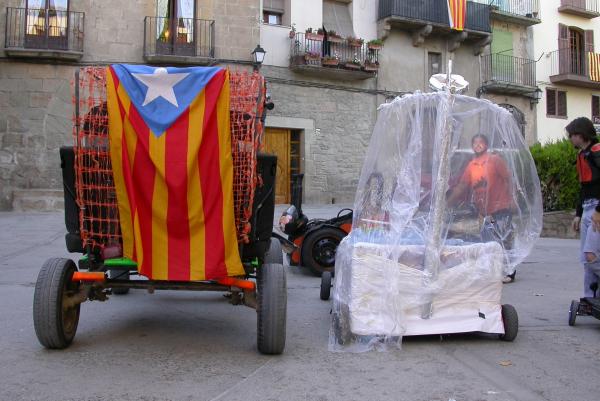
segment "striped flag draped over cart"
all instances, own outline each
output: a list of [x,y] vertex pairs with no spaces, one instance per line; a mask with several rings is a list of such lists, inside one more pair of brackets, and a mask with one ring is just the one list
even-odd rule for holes
[[450,26],[453,29],[462,31],[464,29],[466,17],[467,7],[467,0],[448,0],[448,7]]
[[137,261],[140,273],[154,280],[205,280],[244,274],[237,246],[233,204],[233,168],[231,151],[228,71],[215,67],[167,68],[127,65],[113,65],[107,68],[107,102],[109,118],[110,152],[123,237],[123,255]]

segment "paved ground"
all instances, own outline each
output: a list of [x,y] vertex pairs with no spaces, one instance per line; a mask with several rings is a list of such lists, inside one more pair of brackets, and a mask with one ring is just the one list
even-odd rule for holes
[[[599,398],[598,370],[600,365],[600,321],[590,318],[579,318],[575,327],[567,326],[567,313],[570,300],[581,293],[581,268],[574,263],[577,243],[571,240],[542,239],[517,275],[517,281],[504,287],[504,301],[517,307],[521,322],[519,335],[514,343],[499,342],[494,336],[477,334],[405,338],[402,350],[390,353],[336,354],[327,351],[330,304],[319,300],[319,280],[296,268],[288,269],[288,333],[285,354],[274,357],[259,355],[255,349],[255,313],[250,308],[229,305],[221,295],[210,293],[160,292],[151,295],[140,290],[104,303],[92,302],[83,304],[78,333],[71,347],[60,352],[42,349],[35,336],[31,317],[34,284],[41,264],[48,257],[69,256],[64,249],[62,214],[0,214],[0,383],[0,400],[345,400],[484,401],[519,400],[593,401]],[[342,205],[304,208],[310,217],[329,216]]]

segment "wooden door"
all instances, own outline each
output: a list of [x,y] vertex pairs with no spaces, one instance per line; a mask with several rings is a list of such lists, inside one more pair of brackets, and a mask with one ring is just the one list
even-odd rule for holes
[[290,202],[290,137],[291,135],[290,130],[274,128],[266,128],[265,135],[264,152],[277,155],[276,189],[275,203],[279,204],[283,203],[286,204]]

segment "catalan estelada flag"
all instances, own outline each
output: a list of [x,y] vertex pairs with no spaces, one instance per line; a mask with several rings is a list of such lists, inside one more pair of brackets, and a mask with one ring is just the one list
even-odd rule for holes
[[600,54],[598,53],[588,52],[588,60],[589,76],[590,80],[598,82],[600,82]]
[[464,30],[467,10],[467,0],[448,0],[448,7],[450,27],[455,30],[459,30],[460,31]]
[[189,281],[194,280],[207,280],[244,274],[237,245],[233,205],[233,167],[231,149],[228,71],[217,67],[167,68],[127,65],[111,65],[107,72],[107,103],[109,119],[110,153],[123,238],[123,255],[137,261],[139,273],[155,280]]

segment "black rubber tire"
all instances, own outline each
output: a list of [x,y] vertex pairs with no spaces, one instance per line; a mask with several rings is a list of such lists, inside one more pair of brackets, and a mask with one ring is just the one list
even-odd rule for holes
[[286,277],[286,273],[282,264],[264,264],[258,269],[257,276],[258,285],[257,300],[257,346],[259,351],[264,354],[281,354],[285,348],[286,332],[287,296]]
[[271,238],[270,243],[269,249],[265,255],[264,262],[266,264],[283,264],[283,254],[282,247],[280,241],[276,238]]
[[[128,280],[130,279],[129,274],[129,272],[125,273],[125,271],[121,270],[116,270],[112,269],[114,270],[108,270],[108,278],[116,278],[119,280]],[[128,288],[119,287],[117,288],[113,288],[112,290],[112,294],[117,295],[124,295],[128,293],[130,289]]]
[[568,322],[569,326],[574,326],[579,308],[580,303],[576,300],[572,300],[570,307],[569,314],[569,318]]
[[39,342],[45,347],[51,349],[63,349],[70,345],[76,333],[80,312],[80,304],[68,309],[62,308],[64,297],[75,295],[79,290],[79,283],[72,282],[71,278],[77,270],[75,263],[71,260],[62,258],[53,258],[47,260],[43,265],[38,276],[34,293],[33,312],[34,328]]
[[501,310],[505,333],[498,336],[503,341],[512,342],[517,337],[519,325],[518,319],[518,315],[516,309],[512,305],[508,304],[503,304]]
[[326,271],[322,274],[321,278],[320,293],[320,299],[325,301],[329,300],[331,291],[332,276],[331,272]]
[[341,230],[329,227],[323,227],[312,232],[303,242],[301,248],[302,264],[310,269],[316,276],[320,276],[325,271],[333,272],[335,267],[335,253],[340,242],[347,234]]

